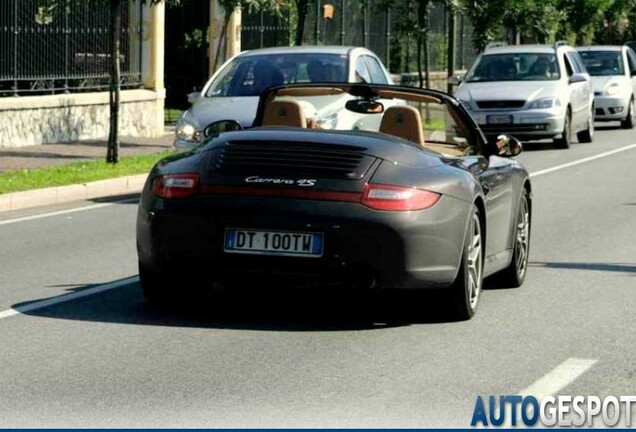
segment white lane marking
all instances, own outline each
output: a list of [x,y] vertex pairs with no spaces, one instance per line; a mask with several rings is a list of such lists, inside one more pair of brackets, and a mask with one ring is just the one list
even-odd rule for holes
[[138,202],[139,198],[131,198],[123,200],[115,201],[107,203],[104,203],[81,207],[41,214],[23,217],[19,218],[0,221],[0,226],[5,225],[51,217],[85,211],[93,210],[111,206],[119,204],[122,204],[134,202]]
[[[573,382],[595,364],[599,360],[591,359],[586,359],[570,358],[529,386],[516,393],[517,395],[526,396],[534,396],[539,402],[546,396],[553,396]],[[505,421],[498,427],[507,428],[512,427],[512,406],[509,404],[505,404]],[[494,418],[500,419],[500,406],[497,402]],[[521,421],[518,414],[516,427],[518,427]]]
[[570,358],[558,366],[550,372],[535,382],[518,393],[520,395],[528,395],[535,396],[538,400],[546,396],[553,395],[573,382],[580,376],[593,366],[599,360],[591,359],[586,359]]
[[110,290],[139,281],[139,276],[134,276],[119,281],[97,286],[72,293],[32,303],[3,311],[0,311],[0,319],[3,319],[35,310],[70,301],[89,296]]
[[539,176],[563,169],[606,157],[622,152],[636,148],[636,144],[632,144],[630,145],[613,150],[596,155],[585,158],[575,161],[556,166],[551,168],[540,170],[530,174],[530,177],[535,177]]

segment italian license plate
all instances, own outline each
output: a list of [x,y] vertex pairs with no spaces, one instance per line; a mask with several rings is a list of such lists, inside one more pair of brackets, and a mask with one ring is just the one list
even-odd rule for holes
[[256,230],[227,228],[225,232],[224,247],[224,251],[228,253],[258,254],[265,255],[300,256],[307,257],[321,257],[323,252],[323,233],[318,233],[275,231]]
[[510,124],[514,121],[512,115],[488,115],[487,118],[487,123],[490,124]]

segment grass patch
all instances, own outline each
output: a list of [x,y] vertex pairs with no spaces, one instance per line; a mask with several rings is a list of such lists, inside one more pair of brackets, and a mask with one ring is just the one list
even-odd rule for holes
[[130,175],[148,173],[154,164],[160,159],[173,153],[172,149],[158,153],[120,158],[119,163],[115,165],[107,164],[103,159],[72,163],[60,166],[28,170],[6,172],[0,174],[0,194],[35,189],[84,183],[106,179]]
[[430,118],[425,120],[425,128],[428,130],[445,130],[445,120],[441,118]]
[[180,109],[169,108],[165,108],[164,111],[164,122],[170,124],[176,123],[177,121],[183,113],[184,111]]

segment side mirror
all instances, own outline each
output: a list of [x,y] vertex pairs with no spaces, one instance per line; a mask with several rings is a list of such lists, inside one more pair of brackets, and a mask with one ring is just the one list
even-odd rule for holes
[[188,95],[187,99],[190,104],[194,104],[201,96],[201,93],[199,92],[195,92],[188,94]]
[[368,114],[382,113],[384,111],[384,107],[382,103],[374,101],[362,100],[358,99],[354,99],[346,102],[345,107],[347,110],[359,113]]
[[458,75],[448,78],[448,84],[456,86],[460,84],[463,80],[463,76],[459,75]]
[[583,82],[587,81],[588,79],[586,76],[586,75],[579,73],[574,73],[569,79],[569,83],[572,84],[576,83]]
[[521,142],[517,139],[509,135],[502,134],[502,135],[497,136],[496,145],[499,151],[498,155],[504,157],[513,157],[519,155],[522,151],[522,146]]
[[238,121],[234,120],[226,119],[228,120],[220,120],[212,123],[205,127],[203,131],[203,135],[205,139],[218,135],[221,133],[226,132],[237,131],[242,129],[242,127]]

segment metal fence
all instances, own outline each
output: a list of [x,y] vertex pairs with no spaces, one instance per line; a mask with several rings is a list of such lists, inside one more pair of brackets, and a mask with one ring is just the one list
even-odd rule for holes
[[[110,44],[109,39],[109,3],[102,0],[0,0],[0,96],[27,94],[50,94],[63,92],[96,90],[107,88],[109,83]],[[138,87],[141,83],[142,3],[137,0],[123,0],[122,15],[122,31],[120,37],[122,87]]]
[[242,15],[241,36],[241,50],[248,50],[266,47],[281,46],[289,45],[291,40],[288,11],[282,16],[278,16],[274,14],[262,12],[256,13],[247,13],[244,11]]
[[[392,73],[416,72],[416,41],[414,36],[409,37],[397,31],[398,11],[379,7],[377,1],[369,0],[309,0],[303,39],[303,44],[364,46],[370,48],[381,58]],[[295,37],[289,34],[288,16],[278,17],[272,14],[257,13],[253,14],[243,11],[242,49],[251,49],[272,46],[288,45]],[[431,1],[428,26],[430,71],[445,71],[447,67],[447,53],[449,13],[444,3]],[[472,43],[472,28],[469,19],[457,14],[455,44],[456,53],[454,69],[464,69],[472,64],[476,56]],[[333,18],[324,18],[324,6],[333,6]]]

